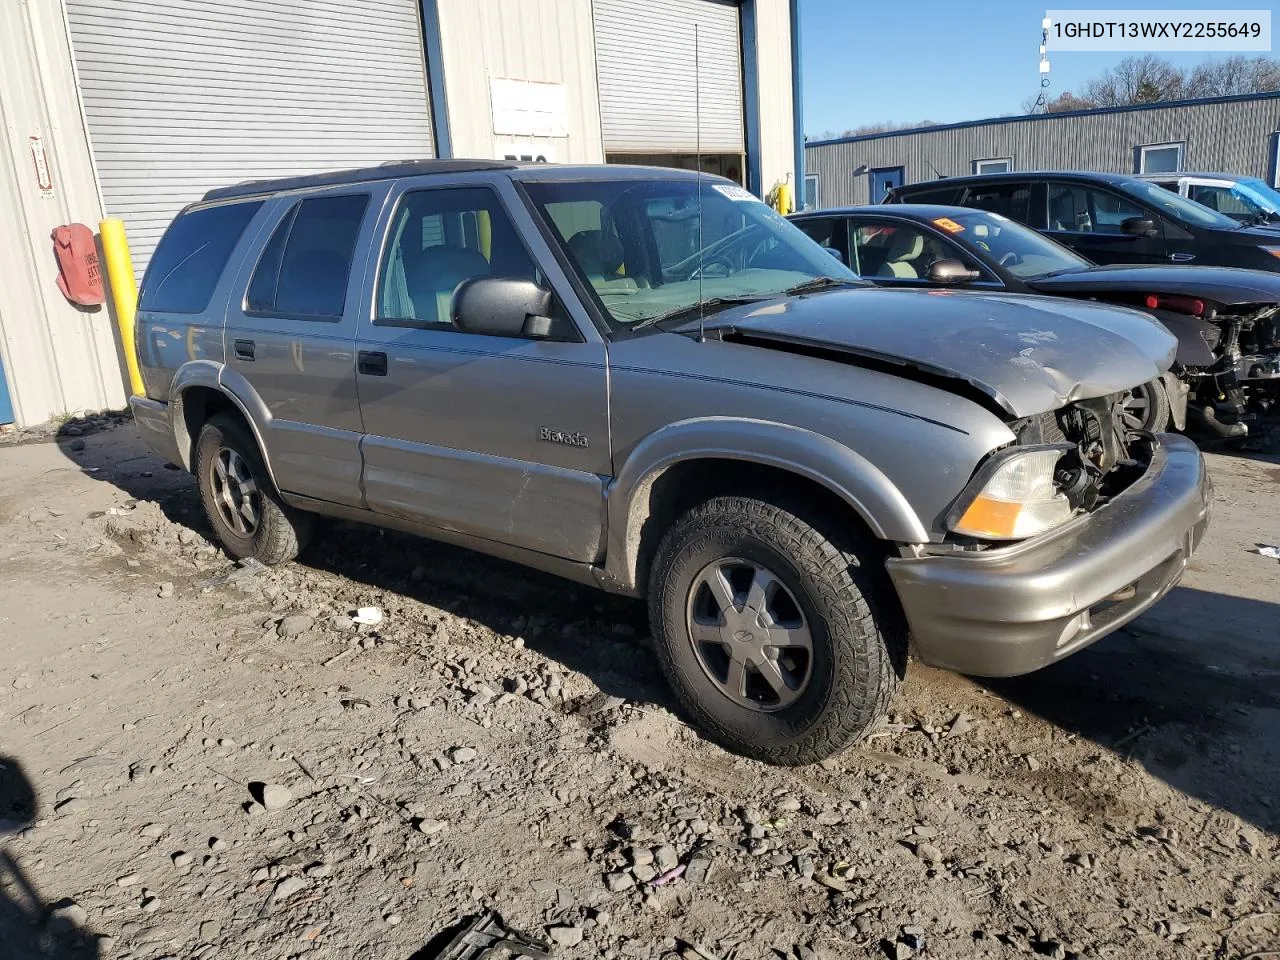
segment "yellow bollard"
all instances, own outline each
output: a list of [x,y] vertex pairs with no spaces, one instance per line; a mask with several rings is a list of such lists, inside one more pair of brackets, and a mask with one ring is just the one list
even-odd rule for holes
[[135,338],[135,321],[138,292],[123,222],[115,217],[100,221],[100,238],[130,384],[131,394],[137,396],[145,396],[145,389],[139,368]]

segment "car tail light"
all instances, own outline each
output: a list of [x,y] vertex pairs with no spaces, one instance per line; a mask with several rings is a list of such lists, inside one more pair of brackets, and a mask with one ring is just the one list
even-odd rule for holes
[[1203,300],[1190,297],[1173,295],[1159,295],[1151,294],[1146,297],[1145,304],[1150,309],[1163,309],[1199,317],[1205,314],[1205,304]]

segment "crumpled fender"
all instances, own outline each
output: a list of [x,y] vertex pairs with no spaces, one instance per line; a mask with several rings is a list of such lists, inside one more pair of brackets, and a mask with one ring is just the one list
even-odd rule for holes
[[633,448],[607,488],[608,529],[605,568],[614,588],[633,593],[640,580],[638,568],[641,530],[651,510],[648,494],[656,480],[673,464],[696,459],[733,459],[778,468],[820,484],[844,500],[880,539],[921,544],[929,540],[928,531],[902,493],[877,467],[853,450],[828,437],[792,425],[746,418],[708,417],[674,422],[652,433]]

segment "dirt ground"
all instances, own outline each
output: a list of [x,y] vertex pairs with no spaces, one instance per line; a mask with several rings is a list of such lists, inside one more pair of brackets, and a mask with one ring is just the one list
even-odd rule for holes
[[[354,525],[331,525],[301,562],[216,587],[200,584],[234,568],[209,542],[192,480],[149,456],[130,424],[0,449],[0,822],[0,957],[27,960],[101,958],[424,958],[450,927],[492,906],[514,927],[554,942],[554,956],[702,960],[1055,957],[1280,958],[1280,563],[1252,552],[1257,544],[1280,544],[1280,447],[1209,455],[1217,496],[1210,532],[1180,588],[1132,627],[1055,667],[1015,681],[982,682],[913,665],[892,721],[861,747],[818,767],[784,771],[740,760],[703,741],[676,716],[648,648],[643,607],[458,550]],[[379,626],[353,624],[350,613],[370,605],[385,613]]]

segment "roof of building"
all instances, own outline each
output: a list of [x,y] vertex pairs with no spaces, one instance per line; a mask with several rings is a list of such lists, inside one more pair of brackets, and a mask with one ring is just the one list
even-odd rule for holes
[[807,141],[805,148],[873,140],[981,126],[1036,121],[1049,121],[1077,117],[1102,115],[1183,107],[1193,107],[1227,103],[1280,99],[1280,91],[1271,92],[1159,102],[1150,104],[1143,104],[992,118],[888,131],[877,133]]

